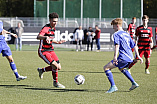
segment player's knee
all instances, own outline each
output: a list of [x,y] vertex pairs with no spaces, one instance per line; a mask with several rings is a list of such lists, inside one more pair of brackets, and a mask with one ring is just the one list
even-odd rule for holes
[[55,61],[54,61],[50,64],[54,70],[61,70],[61,66],[59,62]]
[[138,60],[136,59],[132,61],[135,63],[137,63]]
[[14,62],[14,60],[12,59],[8,59],[9,63]]
[[106,65],[103,67],[104,71],[108,70],[107,65]]
[[58,70],[61,70],[61,65],[58,65]]

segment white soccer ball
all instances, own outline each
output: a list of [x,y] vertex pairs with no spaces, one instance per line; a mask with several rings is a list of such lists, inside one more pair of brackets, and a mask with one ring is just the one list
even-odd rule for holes
[[78,85],[84,84],[85,80],[84,76],[82,75],[76,75],[74,79],[75,83]]

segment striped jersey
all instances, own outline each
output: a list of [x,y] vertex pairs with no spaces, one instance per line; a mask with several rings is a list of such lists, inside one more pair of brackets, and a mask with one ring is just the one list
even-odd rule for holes
[[[39,35],[46,36],[48,36],[53,39],[55,36],[55,29],[52,29],[50,25],[51,24],[46,24],[39,33]],[[45,38],[44,40],[40,40],[39,48],[42,52],[47,51],[53,51],[54,49],[53,45],[52,44],[52,40],[49,44],[46,40]]]
[[114,33],[114,45],[119,45],[119,54],[118,59],[124,60],[128,62],[132,62],[133,61],[133,57],[132,50],[130,49],[134,48],[135,44],[134,41],[133,41],[128,33],[122,30],[120,30]]
[[132,39],[133,39],[133,37],[135,33],[136,25],[132,23],[129,24],[127,29]]
[[137,27],[135,35],[138,37],[138,45],[137,43],[139,50],[150,50],[150,42],[151,44],[150,38],[153,37],[152,28],[152,27],[143,28],[145,27],[142,25],[138,27]]

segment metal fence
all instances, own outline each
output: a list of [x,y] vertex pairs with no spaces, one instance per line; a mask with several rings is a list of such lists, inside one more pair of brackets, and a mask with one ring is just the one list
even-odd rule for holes
[[[78,27],[82,22],[82,27],[87,28],[90,26],[92,27],[96,27],[94,26],[97,25],[101,28],[112,28],[110,22],[111,24],[111,21],[115,18],[102,18],[101,20],[98,18],[82,18],[84,19],[78,18],[68,18],[62,19],[64,18],[59,18],[59,20],[57,26],[58,27]],[[5,18],[1,17],[0,20],[2,20],[4,24],[4,27],[16,27],[18,22],[21,22],[24,28],[25,27],[41,27],[45,25],[45,24],[49,22],[50,21],[46,18],[36,17],[19,17]],[[127,28],[129,23],[131,23],[131,18],[123,18],[124,22],[123,23],[123,28]],[[136,25],[139,26],[141,24],[141,20],[138,18],[137,17],[137,21]]]

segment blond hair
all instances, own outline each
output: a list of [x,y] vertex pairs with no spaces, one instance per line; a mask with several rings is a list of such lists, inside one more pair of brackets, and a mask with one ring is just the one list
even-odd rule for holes
[[117,25],[122,26],[123,20],[121,18],[117,18],[113,20],[112,19],[111,25]]

